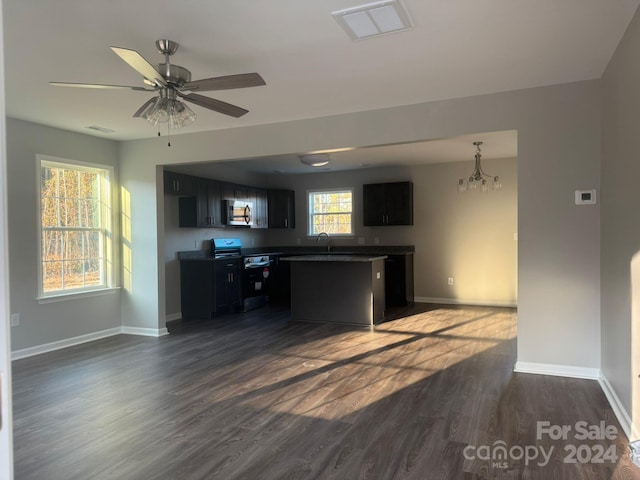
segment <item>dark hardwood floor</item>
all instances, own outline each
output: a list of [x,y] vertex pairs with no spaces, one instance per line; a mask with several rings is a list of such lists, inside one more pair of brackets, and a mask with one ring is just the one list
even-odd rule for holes
[[[628,443],[596,381],[515,373],[517,315],[514,309],[418,305],[394,313],[396,318],[371,329],[331,325],[290,323],[287,309],[267,307],[249,313],[224,316],[210,321],[173,322],[170,335],[158,339],[121,335],[21,360],[13,363],[15,474],[16,480],[181,479],[383,479],[640,479],[640,472],[628,458]],[[615,440],[577,440],[575,426],[579,422],[616,427]],[[572,426],[567,440],[537,439],[537,421]],[[601,464],[585,461],[602,459],[600,450],[609,452]],[[503,451],[507,456],[485,459]],[[546,463],[540,449],[550,453]]]

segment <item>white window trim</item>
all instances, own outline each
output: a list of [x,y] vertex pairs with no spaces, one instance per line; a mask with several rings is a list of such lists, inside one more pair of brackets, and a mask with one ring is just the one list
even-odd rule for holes
[[347,234],[331,233],[330,236],[344,238],[355,237],[355,224],[354,217],[356,209],[356,205],[354,187],[345,187],[341,188],[322,188],[307,190],[306,194],[307,222],[306,232],[307,234],[307,238],[316,238],[317,234],[310,233],[312,224],[311,220],[312,216],[310,209],[310,194],[321,193],[346,192],[347,191],[351,192],[352,201],[351,220],[351,233]]
[[[118,244],[119,234],[118,230],[117,193],[115,170],[111,165],[87,162],[38,154],[36,154],[36,163],[37,225],[36,231],[37,235],[37,289],[36,299],[39,304],[50,303],[96,296],[113,294],[120,290],[117,280],[117,274],[119,266],[118,258]],[[77,289],[72,289],[47,293],[43,292],[42,273],[42,250],[41,171],[42,167],[45,163],[68,165],[93,170],[106,171],[109,180],[107,193],[110,198],[111,215],[109,220],[111,225],[111,252],[105,252],[106,261],[105,272],[105,286],[95,287],[95,286]]]

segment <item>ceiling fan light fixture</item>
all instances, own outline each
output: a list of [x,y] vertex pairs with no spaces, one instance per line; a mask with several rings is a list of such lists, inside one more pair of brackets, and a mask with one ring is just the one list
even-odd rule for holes
[[330,156],[326,153],[316,153],[314,154],[307,154],[299,155],[299,159],[303,164],[314,167],[319,167],[327,165],[330,161]]

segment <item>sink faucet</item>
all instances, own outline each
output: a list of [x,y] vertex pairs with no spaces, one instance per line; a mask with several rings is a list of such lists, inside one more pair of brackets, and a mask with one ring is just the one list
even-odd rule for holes
[[316,243],[318,243],[320,239],[322,236],[326,236],[327,242],[327,253],[330,253],[331,247],[330,235],[325,232],[321,232],[317,237]]

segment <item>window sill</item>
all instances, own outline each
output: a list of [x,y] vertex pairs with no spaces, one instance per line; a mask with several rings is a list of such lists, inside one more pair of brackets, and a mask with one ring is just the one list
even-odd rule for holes
[[111,287],[109,288],[104,288],[93,290],[88,290],[70,293],[63,293],[55,295],[45,296],[41,296],[36,299],[39,304],[44,304],[72,300],[80,299],[98,296],[111,295],[120,291],[120,287]]

